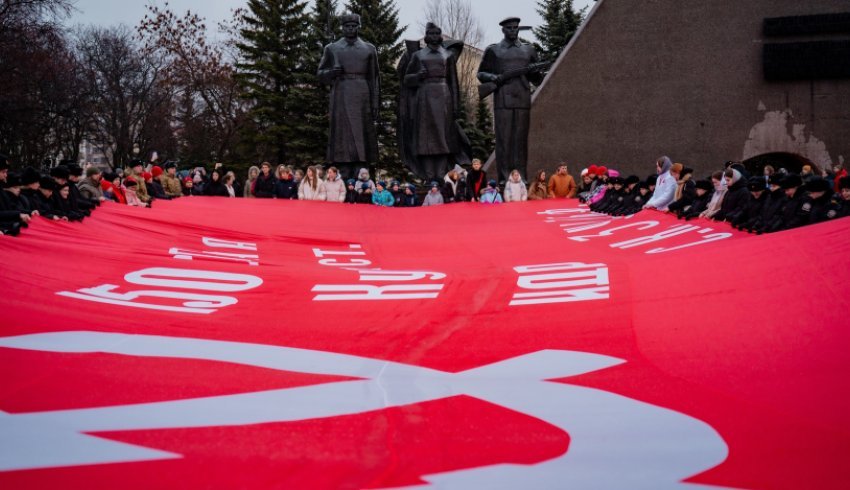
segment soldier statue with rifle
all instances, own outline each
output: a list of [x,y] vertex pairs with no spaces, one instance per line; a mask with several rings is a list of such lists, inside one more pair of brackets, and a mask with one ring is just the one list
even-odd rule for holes
[[531,96],[531,83],[538,85],[542,82],[548,63],[538,63],[538,57],[534,47],[519,40],[520,18],[511,17],[500,22],[504,38],[501,42],[490,46],[485,51],[478,72],[478,78],[482,85],[478,88],[481,99],[494,92],[496,154],[495,156],[500,183],[506,181],[513,168],[519,171],[523,179],[527,181],[528,138],[530,122]]

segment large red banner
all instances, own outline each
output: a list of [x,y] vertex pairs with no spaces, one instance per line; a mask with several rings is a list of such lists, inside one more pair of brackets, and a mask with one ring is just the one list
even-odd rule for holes
[[849,219],[766,236],[749,236],[712,221],[679,221],[652,210],[620,219],[595,214],[566,200],[492,206],[458,204],[414,210],[304,202],[191,198],[159,203],[149,210],[106,204],[82,224],[37,221],[18,239],[0,239],[2,295],[0,351],[0,487],[5,488],[543,488],[844,488],[850,477],[850,414]]

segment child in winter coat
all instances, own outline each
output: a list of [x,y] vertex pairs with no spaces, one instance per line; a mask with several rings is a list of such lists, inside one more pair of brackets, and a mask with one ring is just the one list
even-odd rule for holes
[[405,187],[401,205],[403,207],[415,207],[419,206],[416,194],[416,186],[410,184]]
[[353,179],[348,179],[346,183],[346,190],[345,194],[344,203],[354,204],[358,203],[359,194],[356,188],[355,189],[356,181]]
[[431,182],[430,190],[423,201],[422,206],[429,206],[440,205],[444,204],[444,199],[440,191],[439,184],[435,181]]
[[375,183],[371,180],[368,169],[364,168],[361,168],[358,173],[358,178],[356,188],[362,194],[364,190],[363,184],[368,184],[368,188],[370,189],[370,200],[371,198],[371,194],[374,193],[376,187]]
[[390,191],[394,199],[394,207],[401,207],[404,196],[404,192],[401,190],[400,183],[394,180],[390,185]]
[[372,199],[373,195],[373,191],[368,182],[361,182],[360,185],[360,192],[357,198],[357,204],[374,204]]
[[339,176],[338,169],[335,167],[330,167],[327,172],[327,179],[323,183],[323,190],[325,198],[328,202],[336,202],[341,203],[345,201],[346,195],[346,184]]
[[129,177],[124,180],[124,184],[123,188],[125,196],[127,201],[127,205],[131,206],[146,207],[149,205],[141,201],[137,195],[136,191],[138,184],[134,178]]
[[486,204],[492,204],[503,203],[503,200],[500,194],[499,194],[496,180],[492,179],[488,181],[487,187],[481,195],[480,202]]
[[391,193],[385,189],[386,183],[383,181],[379,181],[376,185],[376,190],[372,197],[372,203],[379,206],[388,207],[393,207],[395,200]]
[[528,200],[527,188],[524,182],[522,181],[521,176],[518,170],[513,170],[510,174],[508,181],[505,183],[504,196],[504,202],[520,202]]

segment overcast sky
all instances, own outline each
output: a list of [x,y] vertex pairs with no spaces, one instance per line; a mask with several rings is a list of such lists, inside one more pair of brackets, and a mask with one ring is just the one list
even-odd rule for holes
[[[76,0],[76,11],[69,23],[108,25],[122,23],[135,27],[144,15],[146,1],[89,0]],[[496,42],[501,38],[498,22],[508,16],[521,16],[524,25],[537,26],[540,22],[540,17],[536,12],[537,0],[472,0],[473,7],[477,9],[477,14],[485,33],[484,45]],[[169,4],[178,15],[188,9],[208,19],[208,26],[213,27],[220,21],[229,18],[231,10],[245,5],[247,0],[170,0]],[[415,38],[422,34],[420,26],[423,21],[423,8],[424,0],[396,0],[399,10],[400,24],[410,26],[405,37]],[[579,8],[592,4],[594,0],[575,0],[574,5]],[[162,6],[165,2],[161,0],[151,0],[150,3]],[[339,5],[344,5],[345,1],[341,0]]]

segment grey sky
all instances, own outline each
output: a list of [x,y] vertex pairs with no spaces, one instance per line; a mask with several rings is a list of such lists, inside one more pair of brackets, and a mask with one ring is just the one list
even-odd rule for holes
[[[122,23],[132,26],[136,26],[146,12],[144,1],[108,0],[76,0],[77,11],[71,19],[71,23],[106,25]],[[498,21],[508,16],[520,16],[524,25],[538,26],[541,17],[536,13],[537,0],[471,0],[485,33],[484,45],[498,41],[501,37]],[[170,0],[169,3],[174,12],[181,13],[188,9],[206,18],[209,26],[214,28],[217,22],[229,18],[231,9],[246,5],[246,0]],[[423,10],[424,0],[395,0],[399,8],[400,23],[409,27],[406,37],[418,37],[421,33],[420,25],[423,21]],[[575,0],[574,5],[579,8],[592,4],[594,0]],[[165,2],[161,0],[151,0],[150,3],[162,6]],[[339,4],[344,5],[345,1],[341,0]]]

